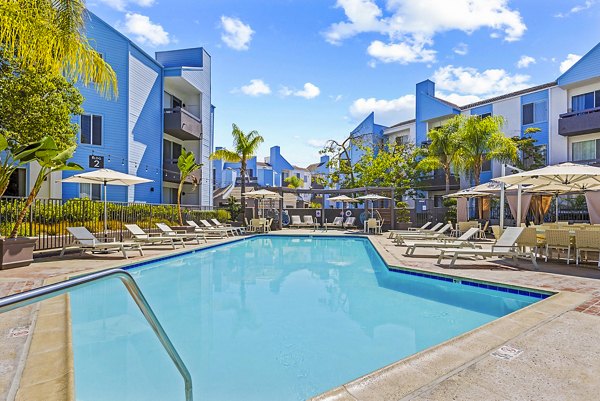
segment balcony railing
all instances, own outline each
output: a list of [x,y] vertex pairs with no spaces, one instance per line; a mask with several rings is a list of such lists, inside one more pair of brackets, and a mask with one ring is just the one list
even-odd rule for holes
[[[446,183],[445,178],[445,174],[436,174],[438,173],[423,177],[420,181],[418,189],[429,191],[445,190]],[[451,174],[450,177],[450,190],[455,190],[459,189],[460,185],[459,176]]]
[[558,133],[563,136],[571,136],[587,134],[596,132],[600,132],[600,107],[581,111],[565,113],[560,115],[559,122],[559,128]]
[[199,140],[202,135],[202,128],[201,119],[200,119],[184,109],[179,107],[174,108],[164,108],[164,132],[182,140]]

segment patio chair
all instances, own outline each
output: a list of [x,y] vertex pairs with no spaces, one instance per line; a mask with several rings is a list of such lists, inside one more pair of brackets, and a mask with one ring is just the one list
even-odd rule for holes
[[441,264],[442,259],[451,255],[452,259],[448,267],[454,266],[458,256],[471,256],[476,257],[480,256],[484,258],[489,257],[511,257],[515,266],[517,263],[517,258],[527,258],[531,260],[535,270],[538,269],[537,261],[534,252],[518,252],[516,243],[523,230],[521,227],[507,227],[496,243],[489,248],[472,249],[462,248],[439,248],[440,253],[436,263]]
[[244,227],[239,227],[233,226],[230,224],[226,224],[222,223],[217,219],[212,217],[211,222],[217,227],[222,228],[226,228],[230,230],[234,230],[234,232],[238,235],[242,235],[246,232]]
[[67,230],[72,234],[75,239],[74,243],[64,245],[61,251],[60,256],[64,255],[66,249],[71,248],[79,249],[82,256],[85,251],[90,251],[93,253],[101,252],[118,251],[122,252],[124,258],[127,259],[126,251],[131,250],[139,252],[140,256],[143,256],[143,252],[140,243],[132,242],[117,242],[110,238],[103,241],[97,239],[86,227],[67,227]]
[[300,216],[296,215],[292,215],[291,217],[291,221],[289,225],[291,227],[296,227],[300,228],[303,227],[307,227],[307,224],[303,222],[302,221]]
[[126,229],[132,234],[133,241],[148,245],[170,245],[174,249],[176,248],[175,244],[176,242],[180,243],[184,248],[185,246],[183,239],[170,236],[163,236],[159,233],[148,233],[146,232],[136,224],[125,224]]
[[304,215],[303,218],[305,225],[306,226],[315,227],[317,224],[312,215]]
[[379,234],[381,233],[380,228],[381,227],[378,223],[378,222],[375,218],[371,218],[367,220],[367,233],[370,233],[372,230],[374,234]]
[[339,216],[334,218],[333,222],[329,223],[326,222],[324,225],[328,228],[343,228],[343,222],[344,224],[343,217]]
[[249,232],[254,232],[254,228],[249,222],[247,218],[244,218],[245,223],[246,227],[246,229],[245,227],[246,232],[251,233]]
[[223,238],[223,236],[228,237],[229,235],[234,236],[236,231],[232,229],[228,229],[227,227],[220,227],[211,225],[207,220],[201,218],[200,223],[203,225],[199,228],[205,229],[205,233],[208,234],[212,234],[217,235]]
[[409,227],[408,230],[409,231],[422,231],[428,228],[432,223],[429,221],[430,222],[426,222],[423,226],[417,228],[413,227]]
[[435,233],[439,228],[443,226],[443,223],[436,223],[435,225],[430,228],[415,230],[389,230],[389,234],[388,238],[391,239],[395,239],[398,235],[402,234],[409,235],[414,235],[423,234],[421,235],[431,234]]
[[545,261],[547,261],[549,256],[551,256],[551,249],[556,249],[558,252],[558,259],[560,259],[560,255],[562,250],[567,250],[567,264],[569,264],[571,256],[571,250],[572,246],[570,234],[568,230],[555,229],[545,230]]
[[185,221],[189,226],[194,228],[194,233],[196,233],[211,236],[222,238],[227,237],[229,233],[224,230],[218,230],[210,225],[206,227],[203,222],[203,226],[199,226],[196,222],[192,220]]
[[427,240],[425,241],[417,241],[405,240],[404,243],[407,247],[405,254],[407,256],[413,255],[417,248],[438,248],[442,247],[447,248],[452,248],[469,247],[476,248],[478,246],[469,241],[478,233],[478,228],[473,227],[466,231],[463,235],[456,239],[444,239],[436,241]]
[[170,228],[167,224],[161,223],[155,223],[156,225],[161,231],[165,236],[170,236],[180,238],[185,241],[186,240],[196,240],[196,244],[200,244],[200,238],[204,239],[205,242],[208,242],[206,237],[204,233],[195,232],[191,233],[184,230],[174,230]]
[[265,227],[264,227],[266,232],[270,232],[271,231],[271,227],[273,220],[273,218],[269,218],[266,222]]
[[524,252],[528,247],[532,251],[537,255],[539,254],[538,250],[540,246],[543,246],[543,241],[538,239],[537,230],[535,227],[524,227],[522,233],[519,237],[517,241],[517,246]]
[[484,224],[483,228],[479,229],[478,234],[478,238],[481,239],[487,239],[487,235],[486,233],[489,226],[489,220],[486,220],[485,224]]
[[492,225],[491,229],[495,239],[497,240],[498,239],[501,237],[503,230],[499,225]]
[[599,255],[598,266],[600,269],[600,231],[596,230],[575,231],[576,262],[577,266],[581,258],[581,252],[584,251],[587,261],[587,253],[591,251],[592,252],[598,252]]

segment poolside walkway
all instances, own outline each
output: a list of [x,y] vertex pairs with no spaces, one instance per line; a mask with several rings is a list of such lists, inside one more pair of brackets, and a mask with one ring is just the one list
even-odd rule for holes
[[[384,236],[368,236],[388,264],[468,278],[544,289],[561,293],[433,348],[422,352],[323,395],[318,399],[347,400],[576,400],[596,399],[600,389],[600,382],[597,378],[600,371],[600,330],[600,271],[590,264],[585,267],[568,266],[562,261],[540,262],[540,271],[528,271],[529,262],[521,261],[522,269],[512,267],[503,260],[460,260],[453,269],[436,266],[433,250],[420,251],[423,256],[407,257],[403,255],[405,248],[394,245]],[[164,247],[146,249],[144,257],[131,257],[127,262],[117,255],[71,256],[63,258],[52,257],[37,260],[29,267],[0,271],[0,297],[40,286],[48,279],[58,280],[74,275],[118,266],[174,252]],[[13,399],[16,393],[13,379],[20,377],[30,344],[36,315],[36,308],[30,307],[6,313],[0,321],[0,334],[4,339],[0,344],[0,399]],[[309,230],[285,230],[280,234],[348,235],[340,231],[316,232]],[[211,240],[210,245],[228,240]],[[202,247],[189,245],[186,250]]]

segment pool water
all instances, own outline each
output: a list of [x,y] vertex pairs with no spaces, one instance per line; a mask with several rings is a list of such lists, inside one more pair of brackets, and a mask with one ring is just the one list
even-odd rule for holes
[[[360,238],[261,236],[145,265],[130,270],[192,374],[195,400],[302,400],[318,394],[536,302],[539,298],[464,285],[389,271],[369,241]],[[82,401],[135,400],[184,400],[183,380],[119,280],[109,280],[76,290],[70,293],[75,371],[76,399]]]

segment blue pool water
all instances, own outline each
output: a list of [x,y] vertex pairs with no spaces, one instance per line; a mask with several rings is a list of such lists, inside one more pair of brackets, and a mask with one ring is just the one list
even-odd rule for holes
[[[535,302],[537,298],[389,271],[370,243],[361,238],[323,238],[266,236],[249,239],[145,265],[131,271],[192,374],[195,400],[301,400],[318,394]],[[109,280],[71,292],[72,325],[77,401],[136,400],[184,400],[183,381],[141,314],[118,280]]]

